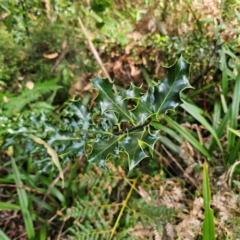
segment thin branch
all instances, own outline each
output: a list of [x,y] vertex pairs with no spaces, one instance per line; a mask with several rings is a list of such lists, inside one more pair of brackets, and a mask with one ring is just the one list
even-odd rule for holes
[[[49,186],[43,198],[42,202],[44,203],[47,197],[51,191],[54,186],[55,186],[60,179],[61,178],[60,175],[60,173],[52,182]],[[69,165],[69,164],[64,168],[63,173],[64,174],[68,171],[69,171],[70,166]],[[39,212],[42,210],[43,204],[41,204],[39,210]]]
[[54,65],[52,66],[51,71],[52,73],[61,62],[65,56],[68,51],[67,47],[66,49],[63,50],[61,54],[57,59]]
[[[85,27],[82,22],[80,17],[78,17],[78,19],[79,25],[80,25],[83,32],[88,41],[90,48],[96,60],[100,66],[102,70],[106,76],[110,81],[111,82],[113,82],[106,69],[96,49],[92,42],[91,38],[90,38],[88,33]],[[115,85],[113,83],[113,89],[116,94],[117,92],[117,90]]]
[[119,135],[124,134],[128,132],[131,132],[137,129],[143,128],[145,126],[149,125],[151,123],[151,119],[148,120],[148,121],[142,124],[132,128],[128,128],[122,131],[115,132],[112,134],[117,135]]
[[197,189],[198,189],[198,185],[195,183],[194,179],[187,174],[178,162],[172,155],[164,146],[165,145],[161,145],[164,150],[168,155],[175,163],[178,167],[183,173],[185,177],[187,177],[190,181],[196,188]]
[[133,184],[131,188],[128,193],[127,197],[126,198],[123,202],[123,205],[116,221],[112,230],[109,240],[113,239],[113,237],[115,233],[116,229],[119,224],[119,222],[122,216],[123,212],[126,207],[129,200],[132,194],[134,188],[135,188],[137,181],[137,179],[134,179]]

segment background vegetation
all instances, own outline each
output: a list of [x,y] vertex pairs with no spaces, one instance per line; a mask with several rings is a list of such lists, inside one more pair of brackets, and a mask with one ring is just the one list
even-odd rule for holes
[[[239,166],[240,140],[239,135],[240,73],[239,63],[240,33],[240,12],[238,0],[226,1],[163,1],[93,0],[89,1],[35,0],[1,0],[0,7],[0,190],[0,239],[7,239],[209,239],[206,235],[209,225],[216,239],[238,239],[240,231],[239,224]],[[186,89],[181,95],[184,102],[175,112],[171,111],[153,126],[160,133],[152,154],[129,172],[127,157],[107,162],[108,172],[87,161],[83,147],[89,144],[84,142],[84,125],[100,111],[93,100],[97,94],[89,81],[99,75],[113,79],[117,91],[122,92],[133,83],[145,91],[165,75],[167,69],[161,66],[172,66],[181,55],[191,64],[190,83],[194,89]],[[214,214],[214,223],[205,224]],[[53,157],[55,151],[59,156]]]

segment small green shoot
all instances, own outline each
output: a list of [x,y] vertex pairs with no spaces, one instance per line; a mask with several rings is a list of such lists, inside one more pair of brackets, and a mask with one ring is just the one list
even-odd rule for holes
[[203,240],[215,240],[215,232],[214,217],[213,210],[210,208],[211,196],[210,188],[208,170],[208,166],[206,162],[204,163],[203,172],[203,191],[204,209],[205,209],[204,213],[203,232]]

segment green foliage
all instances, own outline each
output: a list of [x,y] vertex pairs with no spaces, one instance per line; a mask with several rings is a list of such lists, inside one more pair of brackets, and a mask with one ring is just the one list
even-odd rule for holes
[[[79,180],[80,182],[82,195],[74,201],[74,207],[67,209],[65,218],[71,218],[73,222],[72,226],[68,228],[68,238],[71,239],[124,239],[137,239],[137,236],[134,236],[134,228],[137,224],[145,228],[160,229],[162,224],[171,218],[175,211],[163,205],[157,205],[153,203],[157,199],[157,195],[151,195],[152,202],[146,203],[146,199],[139,199],[135,197],[135,194],[131,193],[131,188],[127,195],[121,197],[118,202],[111,202],[111,199],[115,199],[116,191],[120,191],[128,186],[126,181],[117,175],[117,171],[114,176],[105,171],[103,172],[98,170],[97,172],[93,171],[89,171],[86,175],[81,175]],[[154,186],[141,185],[148,191]],[[117,224],[118,218],[123,208],[124,210],[120,220]],[[138,180],[134,180],[130,182],[134,184]],[[130,199],[127,199],[130,192]],[[115,231],[115,226],[117,222],[116,232]],[[111,185],[111,189],[107,188]],[[145,234],[143,230],[143,236]]]
[[10,239],[0,228],[0,237],[4,240],[10,240]]
[[0,35],[1,39],[0,46],[0,84],[1,86],[5,86],[10,83],[10,81],[15,74],[18,70],[17,68],[18,56],[18,52],[19,50],[17,46],[14,42],[12,37],[11,34],[1,27],[0,30]]
[[[26,105],[31,104],[36,101],[40,99],[41,96],[52,91],[55,91],[62,88],[62,87],[57,85],[56,82],[56,78],[52,80],[43,82],[44,83],[36,83],[33,88],[34,89],[30,89],[26,87],[22,90],[20,95],[16,97],[12,97],[8,102],[3,105],[3,108],[7,111],[4,113],[8,116],[18,113],[22,111]],[[43,103],[45,107],[46,110],[47,108],[52,110],[52,106],[46,103]],[[38,101],[39,106],[42,103]]]
[[[125,151],[128,157],[129,165],[130,170],[138,164],[141,160],[147,156],[145,148],[153,149],[154,144],[157,140],[157,132],[152,130],[147,126],[151,124],[151,121],[160,119],[168,110],[173,110],[181,103],[180,92],[186,88],[190,87],[188,80],[189,66],[182,57],[169,69],[169,70],[165,78],[157,84],[149,87],[148,91],[144,94],[140,94],[140,89],[133,85],[127,90],[118,95],[114,94],[112,88],[112,84],[105,79],[98,77],[92,81],[93,87],[98,90],[98,95],[95,101],[100,106],[102,119],[105,125],[102,125],[108,133],[102,134],[101,138],[95,140],[92,147],[92,151],[88,156],[89,161],[95,163],[102,165],[110,155],[119,155],[119,152]],[[131,125],[125,129],[121,128],[121,122],[127,122]],[[133,109],[128,109],[129,100],[134,102]],[[106,116],[110,121],[105,119]],[[140,131],[141,127],[144,129]],[[114,129],[118,126],[117,130]]]
[[[140,89],[133,85],[127,90],[117,93],[113,93],[112,84],[108,80],[98,77],[92,80],[93,87],[99,91],[95,101],[97,105],[92,112],[79,101],[67,104],[62,114],[60,124],[55,125],[53,120],[48,120],[45,111],[25,113],[13,118],[5,116],[0,118],[1,132],[4,136],[3,149],[12,149],[18,163],[21,159],[21,151],[29,155],[30,168],[41,169],[39,173],[41,181],[47,184],[43,174],[50,168],[53,174],[52,166],[45,162],[50,161],[46,149],[39,148],[38,142],[58,154],[65,161],[61,161],[62,167],[55,163],[60,170],[71,157],[75,158],[87,153],[87,158],[90,163],[96,163],[101,167],[106,168],[106,160],[128,159],[130,170],[134,168],[139,162],[153,152],[154,144],[158,139],[157,132],[151,126],[152,121],[160,121],[168,110],[173,110],[181,103],[180,92],[186,88],[190,87],[188,80],[189,64],[181,57],[169,70],[165,78],[160,82],[149,87],[148,91],[140,94]],[[118,233],[117,238],[128,237],[130,229],[126,230],[127,225],[134,226],[140,221],[144,227],[150,226],[160,229],[164,219],[169,217],[173,212],[164,206],[157,207],[153,205],[139,208],[144,202],[137,202],[131,203],[130,199],[134,187],[131,188],[125,200],[114,210],[110,207],[105,207],[104,199],[107,193],[105,188],[101,189],[98,185],[96,188],[98,192],[90,193],[89,198],[78,201],[73,215],[67,215],[67,218],[76,218],[76,227],[72,233],[76,232],[78,237],[83,237],[79,232],[95,239],[104,233],[112,239],[119,224],[123,230]],[[37,99],[36,93],[45,93],[51,90],[56,90],[60,88],[52,82],[48,82],[41,84],[36,84],[36,90],[26,89],[21,96],[14,98],[6,108],[12,113],[12,108],[18,101],[22,101],[20,107]],[[32,223],[27,206],[22,202],[27,196],[24,189],[19,189],[21,208],[23,212],[25,223],[29,238],[33,238],[35,233],[32,228]],[[67,201],[64,196],[57,188],[51,187],[49,194],[60,200],[62,206],[67,207]],[[16,178],[15,180],[18,185],[22,185],[21,176],[15,164],[15,160],[12,160]],[[111,217],[106,220],[102,216],[107,213]],[[98,221],[93,220],[93,214],[99,217]],[[91,204],[94,200],[96,204],[95,211]],[[79,218],[85,219],[82,226]],[[115,222],[111,229],[109,222]],[[115,187],[111,178],[111,188]],[[103,180],[105,185],[107,180],[106,176]],[[62,169],[59,176],[63,178]],[[126,217],[121,216],[125,210]],[[45,159],[45,161],[36,159],[35,152],[38,159]],[[118,217],[113,213],[119,212]],[[31,98],[32,91],[35,92]],[[65,185],[69,184],[67,179]],[[21,146],[17,146],[21,141]]]
[[210,208],[211,198],[210,186],[208,172],[208,166],[206,162],[204,163],[203,174],[203,191],[204,209],[204,213],[203,232],[203,239],[206,240],[214,240],[215,238],[215,230],[214,219],[213,210]]
[[[31,214],[29,210],[29,202],[25,189],[19,189],[21,188],[17,189],[17,190],[19,198],[19,204],[21,207],[21,212],[22,212],[25,225],[27,233],[29,239],[32,240],[35,238],[35,233],[33,225],[33,220]],[[20,186],[24,184],[22,183],[19,170],[15,162],[14,158],[11,159],[12,163],[12,167],[14,176],[14,178],[16,185]]]
[[[239,1],[226,1],[217,9],[214,2],[207,8],[202,4],[173,1],[169,4],[165,1],[101,1],[95,0],[80,2],[56,0],[52,1],[11,1],[3,0],[0,4],[0,143],[1,178],[0,183],[17,184],[9,156],[13,156],[20,173],[19,176],[30,204],[27,210],[31,213],[24,219],[28,226],[28,232],[31,236],[31,217],[38,232],[34,237],[45,240],[54,226],[60,226],[59,221],[48,226],[48,221],[55,218],[65,224],[63,236],[69,233],[68,237],[75,239],[84,234],[96,239],[112,236],[116,239],[134,239],[131,229],[139,222],[143,225],[160,228],[170,210],[139,198],[134,191],[126,203],[129,187],[124,184],[122,175],[115,183],[115,176],[108,173],[99,175],[88,170],[93,166],[87,163],[79,171],[78,157],[86,154],[89,161],[105,168],[109,167],[109,161],[125,167],[127,162],[133,176],[146,172],[153,177],[159,172],[159,165],[166,176],[179,177],[179,173],[163,151],[161,144],[165,145],[171,153],[170,157],[186,167],[180,154],[186,142],[192,150],[194,164],[199,164],[204,156],[214,165],[228,167],[239,158],[240,140],[234,135],[239,127],[239,72],[238,68],[239,36],[239,12],[234,8]],[[116,83],[128,89],[113,93],[111,83],[99,77],[95,78],[92,83],[98,94],[94,104],[87,105],[90,97],[77,101],[64,102],[69,98],[68,91],[74,81],[83,84],[73,92],[84,96],[85,88],[84,81],[97,74],[98,67],[77,23],[78,15],[82,19],[101,58],[108,68]],[[57,179],[59,172],[51,161],[46,149],[32,140],[31,134],[43,140],[58,153],[62,169],[69,169],[64,174],[65,188],[61,190],[61,183]],[[196,89],[190,89],[186,97],[183,93],[184,105],[172,112],[177,105],[182,103],[179,92],[191,85],[183,79],[189,79],[188,72],[189,65],[180,58],[178,63],[169,68],[166,76],[160,83],[159,76],[165,75],[161,65],[171,65],[173,58],[181,54],[192,62],[190,83]],[[9,189],[3,188],[11,203],[0,203],[0,209],[13,209],[18,210],[21,202]],[[56,217],[55,212],[61,208],[65,217]],[[25,87],[30,80],[36,86],[31,90]],[[135,77],[133,72],[141,70],[144,76]],[[1,230],[0,235],[3,239],[8,239]],[[81,187],[81,179],[87,179],[85,184]],[[152,183],[143,186],[147,191]],[[149,156],[149,161],[141,161]],[[31,205],[39,207],[31,210]],[[96,216],[91,215],[91,207]],[[212,10],[210,16],[206,9]],[[182,64],[186,71],[181,71]],[[159,195],[150,197],[156,199]],[[50,183],[57,184],[49,187]],[[78,172],[82,172],[79,179]]]
[[[92,81],[93,87],[99,91],[95,101],[100,108],[95,108],[96,113],[93,116],[90,111],[85,106],[80,103],[70,103],[65,110],[65,116],[62,120],[61,128],[57,129],[53,126],[50,127],[46,122],[41,123],[44,133],[39,135],[40,130],[38,122],[42,118],[46,118],[43,112],[37,117],[32,114],[31,118],[33,123],[28,127],[22,126],[16,131],[12,130],[11,132],[16,134],[33,133],[39,137],[44,137],[47,141],[49,145],[56,146],[56,150],[60,156],[64,156],[69,153],[78,156],[76,153],[80,154],[87,153],[88,162],[99,164],[98,165],[104,168],[106,160],[120,158],[127,156],[130,170],[136,166],[141,160],[147,157],[149,152],[151,153],[158,138],[158,131],[154,131],[150,126],[152,120],[157,121],[169,110],[174,110],[176,106],[181,103],[180,93],[183,89],[191,87],[188,81],[189,66],[182,57],[169,69],[165,78],[157,84],[150,87],[147,93],[141,94],[140,89],[132,85],[129,89],[117,94],[113,92],[111,83],[106,79],[98,77]],[[35,93],[58,89],[60,87],[52,85],[50,81],[48,84],[37,85],[35,90],[25,90],[22,95],[14,99],[7,104],[8,112],[13,113],[13,107],[21,108],[26,104],[34,100],[38,97]],[[3,133],[5,125],[6,131],[10,132],[10,126],[5,123],[8,121],[5,117],[2,124]],[[134,105],[132,109],[128,109],[128,105],[130,101],[134,101]],[[123,123],[128,127],[124,129]],[[26,124],[21,122],[19,125]],[[16,102],[22,103],[17,105]],[[16,127],[16,123],[12,124]]]
[[99,13],[104,12],[106,9],[107,8],[112,6],[112,4],[110,0],[98,1],[100,0],[91,0],[90,3],[91,9],[96,12]]

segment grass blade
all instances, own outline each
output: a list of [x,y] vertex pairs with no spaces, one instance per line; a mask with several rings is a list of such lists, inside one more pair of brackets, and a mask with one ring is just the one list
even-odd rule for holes
[[58,156],[56,152],[50,145],[40,138],[37,137],[31,134],[30,135],[30,136],[33,140],[34,141],[39,144],[41,144],[46,148],[48,153],[51,157],[51,159],[54,165],[58,168],[60,176],[60,177],[62,180],[62,188],[64,188],[64,176],[62,168],[60,163],[59,160]]
[[152,86],[153,86],[152,81],[148,74],[144,68],[141,68],[142,73],[144,77],[144,78],[146,81],[149,87]]
[[214,111],[213,116],[212,127],[215,132],[218,129],[220,117],[221,117],[221,105],[219,101],[216,101],[214,104]]
[[221,151],[221,152],[223,156],[223,151],[222,146],[218,137],[216,133],[209,123],[207,121],[199,112],[197,107],[193,105],[186,102],[184,102],[181,106],[183,109],[191,115],[205,127],[212,135],[215,139]]
[[226,57],[224,50],[223,49],[220,53],[220,67],[222,71],[222,91],[225,98],[227,97],[228,91],[228,83],[227,72]]
[[222,93],[220,95],[222,106],[224,114],[225,113],[228,111],[228,107],[227,104],[226,99]]
[[18,205],[9,203],[1,202],[0,203],[0,210],[21,210],[21,207]]
[[166,133],[172,137],[181,144],[183,143],[183,141],[181,137],[174,131],[172,129],[165,126],[157,122],[154,122],[150,124],[152,125],[152,126],[157,129],[161,131]]
[[177,123],[167,116],[164,117],[164,118],[168,124],[178,132],[191,144],[206,157],[213,163],[210,155],[207,150],[203,147],[195,137],[186,130],[184,129]]
[[[22,213],[23,215],[25,225],[28,237],[29,240],[33,240],[35,239],[35,235],[34,230],[32,218],[30,213],[28,209],[28,198],[25,189],[21,188],[17,188],[18,195]],[[13,172],[16,185],[20,185],[19,186],[23,185],[23,184],[20,177],[20,173],[16,164],[14,158],[11,158]]]
[[160,141],[162,143],[172,151],[176,154],[179,153],[180,150],[178,146],[174,144],[171,140],[164,136],[161,136],[158,141]]
[[37,234],[37,239],[40,240],[46,240],[47,238],[47,228],[45,224],[42,224],[40,229],[39,230]]
[[[238,117],[240,104],[240,68],[238,68],[238,75],[237,75],[235,84],[233,92],[233,98],[230,115],[230,122],[229,127],[235,130],[236,130],[237,126]],[[229,154],[235,147],[235,143],[236,135],[231,131],[229,131],[228,134],[228,144],[227,149]],[[229,163],[232,164],[232,162]]]
[[[217,136],[220,138],[222,135],[226,127],[228,122],[229,122],[230,116],[230,111],[228,111],[224,116],[224,117],[221,122],[216,131]],[[216,145],[217,144],[215,139],[213,138],[212,137],[211,142],[209,146],[209,153],[212,153]]]
[[237,157],[238,159],[238,155],[240,152],[240,139],[239,137],[235,144],[233,149],[229,155],[228,164],[229,165],[230,165],[236,162]]
[[0,228],[0,239],[3,240],[10,240],[10,239]]
[[214,218],[213,211],[210,207],[211,197],[210,186],[209,181],[208,170],[208,166],[206,162],[204,163],[203,172],[203,191],[204,209],[205,209],[204,213],[203,232],[203,240],[215,240],[215,231]]
[[240,137],[240,132],[231,128],[228,129],[231,131],[236,135]]

